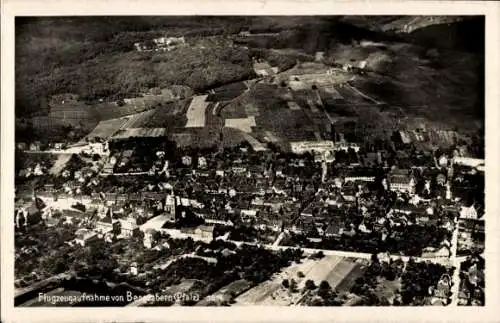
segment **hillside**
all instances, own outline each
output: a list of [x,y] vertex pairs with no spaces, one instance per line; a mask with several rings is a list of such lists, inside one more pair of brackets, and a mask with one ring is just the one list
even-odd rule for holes
[[[21,118],[47,118],[50,114],[49,98],[55,94],[72,93],[77,95],[82,110],[74,115],[89,114],[89,124],[93,125],[101,119],[94,111],[98,104],[142,96],[153,88],[168,88],[174,85],[182,85],[197,93],[235,82],[255,78],[252,62],[252,58],[261,58],[282,70],[290,69],[298,62],[313,61],[317,52],[323,52],[322,62],[332,66],[365,62],[367,73],[356,78],[355,86],[379,101],[387,103],[391,109],[404,115],[437,119],[455,126],[468,125],[484,119],[484,18],[406,16],[402,17],[366,16],[272,17],[106,17],[17,18],[16,23],[16,117]],[[136,52],[134,43],[165,36],[186,36],[186,46],[163,52]],[[52,119],[43,122],[51,128],[65,125]],[[248,32],[251,36],[241,36],[242,31]]]

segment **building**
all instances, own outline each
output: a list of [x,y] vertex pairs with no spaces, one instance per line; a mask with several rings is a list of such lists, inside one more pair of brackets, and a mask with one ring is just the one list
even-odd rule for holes
[[41,149],[41,143],[38,141],[34,141],[36,142],[31,143],[29,147],[29,150],[32,151],[40,151]]
[[99,240],[97,232],[93,232],[86,229],[79,229],[75,234],[75,243],[80,245],[84,247],[95,241]]
[[412,141],[410,137],[405,131],[402,130],[400,131],[399,132],[400,139],[403,144],[410,144]]
[[213,238],[214,230],[215,227],[212,225],[209,226],[205,225],[199,225],[194,231],[194,233],[204,239],[211,239]]
[[326,237],[339,237],[343,234],[344,230],[344,224],[341,219],[337,217],[329,224],[324,233],[325,238]]
[[392,191],[406,192],[411,194],[415,193],[416,182],[413,176],[409,170],[393,170],[389,175],[389,189]]
[[343,141],[341,141],[335,143],[333,149],[334,151],[338,151],[342,150],[346,152],[350,149],[352,149],[356,152],[358,152],[360,149],[359,145],[358,145],[354,143],[347,143]]
[[466,206],[462,206],[460,210],[460,218],[465,219],[478,219],[478,214],[476,209],[474,205],[472,205],[468,207]]
[[103,142],[98,142],[88,143],[82,150],[82,152],[92,155],[96,154],[100,155],[104,155],[109,154],[109,146],[107,141]]
[[155,231],[156,233],[156,230],[152,228],[148,228],[144,230],[144,237],[143,241],[144,247],[149,249],[153,248],[157,245],[158,241],[155,241],[154,234]]
[[354,169],[346,173],[344,178],[346,183],[347,182],[360,181],[369,182],[373,182],[375,179],[375,174],[372,169],[367,168],[369,169],[363,168],[365,169]]
[[117,219],[120,224],[120,236],[127,237],[125,238],[132,237],[134,231],[138,230],[138,226],[135,218],[129,217],[128,218],[122,219]]
[[27,148],[27,144],[23,142],[20,142],[16,143],[16,148],[19,150],[26,150]]
[[130,274],[134,276],[138,275],[138,266],[136,262],[134,262],[130,265],[129,270]]
[[308,152],[311,153],[319,153],[321,154],[333,151],[334,143],[331,141],[299,141],[295,142],[290,142],[291,149],[293,153],[298,154],[303,154]]
[[486,160],[477,158],[461,157],[454,157],[453,159],[453,163],[459,165],[471,167],[473,167],[472,168],[483,167],[484,169],[485,161]]

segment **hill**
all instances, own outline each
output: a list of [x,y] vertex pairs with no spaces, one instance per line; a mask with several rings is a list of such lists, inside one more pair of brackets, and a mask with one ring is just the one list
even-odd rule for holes
[[[253,58],[262,59],[282,71],[294,68],[296,62],[315,61],[318,52],[323,52],[318,63],[333,66],[366,62],[366,74],[357,75],[353,85],[378,101],[387,103],[388,109],[396,111],[403,116],[414,116],[440,120],[451,125],[468,127],[484,119],[484,18],[406,16],[402,17],[329,16],[261,17],[100,17],[16,18],[16,117],[25,119],[38,118],[54,129],[57,124],[49,117],[55,113],[49,102],[54,94],[73,93],[78,97],[78,105],[83,111],[71,111],[76,115],[88,115],[89,124],[94,125],[102,119],[98,106],[142,96],[153,88],[167,89],[173,85],[182,85],[198,94],[228,84],[254,78]],[[187,45],[171,51],[154,52],[137,52],[133,43],[147,41],[160,36],[185,36]],[[113,117],[126,111],[138,111],[125,106],[121,108],[112,107]]]

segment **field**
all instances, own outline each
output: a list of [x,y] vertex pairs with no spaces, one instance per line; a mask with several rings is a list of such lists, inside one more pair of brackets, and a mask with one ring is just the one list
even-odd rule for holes
[[249,133],[252,131],[252,127],[256,127],[255,117],[251,116],[252,117],[243,118],[225,119],[225,127],[234,128],[238,129],[244,132]]
[[253,285],[246,280],[241,279],[233,282],[223,287],[219,290],[213,294],[206,298],[196,304],[198,306],[206,306],[213,302],[217,302],[228,301],[232,299],[236,296],[239,295],[249,289]]
[[128,129],[123,129],[118,131],[112,138],[113,140],[120,139],[125,139],[135,137],[146,137],[150,138],[155,137],[163,137],[167,136],[167,132],[165,128],[126,128]]
[[83,142],[87,139],[92,139],[97,138],[108,139],[121,129],[127,123],[127,119],[123,118],[119,118],[117,119],[113,119],[100,122],[85,138],[80,141]]
[[185,99],[177,102],[167,103],[156,108],[152,110],[152,114],[146,119],[142,120],[141,124],[136,124],[136,126],[141,127],[149,127],[154,128],[163,127],[168,129],[183,128],[187,121],[186,112],[191,101],[190,99]]
[[233,99],[237,97],[243,93],[247,90],[247,85],[243,82],[238,82],[219,87],[215,89],[211,90],[206,100],[211,102],[224,101],[228,101]]
[[243,133],[243,136],[245,139],[252,147],[255,151],[263,151],[267,150],[266,146],[254,137],[248,133]]
[[[294,264],[286,268],[270,280],[263,283],[253,288],[236,298],[236,305],[288,305],[295,304],[300,301],[301,293],[292,293],[281,284],[284,279],[294,279],[300,292],[304,286],[306,280],[311,279],[318,285],[323,280],[327,281],[331,286],[339,291],[344,291],[350,289],[350,281],[354,282],[354,280],[362,274],[362,266],[353,259],[346,258],[335,256],[326,256],[319,260],[305,259],[299,264]],[[306,275],[302,278],[298,277],[299,271]]]
[[146,120],[147,120],[156,112],[153,110],[148,110],[150,111],[146,111],[132,115],[128,116],[124,118],[126,121],[121,128],[122,129],[135,128],[140,128]]
[[375,292],[379,297],[383,297],[387,299],[391,304],[397,292],[401,290],[401,278],[395,279],[394,281],[386,280],[388,279],[378,277],[377,280],[378,280],[377,285]]
[[206,101],[207,95],[200,96],[194,96],[189,107],[186,114],[187,118],[186,128],[190,128],[205,127],[205,115],[208,104]]

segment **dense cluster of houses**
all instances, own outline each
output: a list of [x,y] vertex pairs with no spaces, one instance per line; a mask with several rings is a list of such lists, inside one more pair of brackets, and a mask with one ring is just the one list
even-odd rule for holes
[[[423,225],[439,225],[451,229],[453,224],[442,219],[457,217],[474,220],[482,217],[482,209],[476,204],[468,204],[458,196],[472,189],[466,180],[471,170],[466,167],[458,168],[443,155],[435,162],[430,157],[428,165],[402,169],[387,166],[386,153],[370,153],[361,155],[354,161],[341,164],[320,162],[308,155],[282,155],[272,152],[255,152],[243,147],[232,151],[226,158],[217,158],[215,154],[199,155],[183,155],[178,162],[166,160],[164,151],[153,152],[157,159],[147,176],[156,177],[155,184],[149,183],[140,191],[124,193],[119,187],[113,186],[85,195],[79,187],[88,186],[92,190],[104,179],[92,169],[77,170],[73,175],[74,180],[56,192],[50,184],[38,192],[38,196],[60,199],[78,199],[92,215],[88,216],[85,223],[92,222],[91,230],[78,232],[77,243],[84,244],[97,236],[109,240],[115,231],[120,231],[120,237],[128,238],[138,231],[164,230],[166,223],[174,223],[187,212],[203,222],[203,226],[181,229],[178,234],[183,237],[192,236],[209,240],[213,234],[215,226],[233,227],[244,225],[271,232],[292,232],[304,234],[313,239],[324,237],[335,237],[361,231],[367,233],[377,229],[384,233],[387,227],[412,224]],[[296,149],[308,151],[331,149],[344,149],[329,142],[298,143]],[[389,203],[376,197],[379,191],[394,192],[395,199]],[[146,235],[147,246],[151,246],[151,236]],[[356,223],[352,221],[353,216],[364,219]],[[445,212],[453,212],[454,216],[442,217]],[[120,159],[127,158],[125,152]]]
[[170,51],[178,47],[186,45],[186,41],[184,37],[159,37],[153,39],[149,41],[133,43],[135,48],[138,52],[144,51]]

